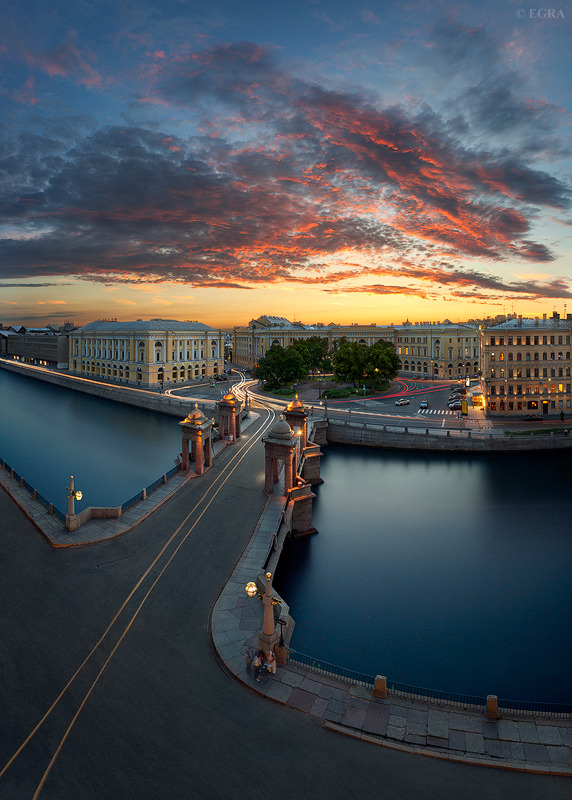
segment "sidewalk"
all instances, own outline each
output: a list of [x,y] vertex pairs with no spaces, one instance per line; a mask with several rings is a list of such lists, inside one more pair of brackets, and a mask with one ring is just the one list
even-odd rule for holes
[[375,744],[448,760],[500,768],[572,777],[572,719],[562,719],[508,715],[499,720],[487,720],[483,712],[466,710],[450,705],[431,703],[391,695],[386,699],[373,698],[369,688],[312,671],[306,667],[292,663],[277,667],[276,675],[263,675],[258,683],[246,660],[248,649],[258,646],[258,634],[262,626],[262,605],[258,598],[248,599],[244,587],[249,581],[254,580],[265,563],[279,527],[285,498],[272,495],[248,545],[214,606],[211,619],[211,637],[219,659],[231,674],[253,691],[318,718],[326,728]]

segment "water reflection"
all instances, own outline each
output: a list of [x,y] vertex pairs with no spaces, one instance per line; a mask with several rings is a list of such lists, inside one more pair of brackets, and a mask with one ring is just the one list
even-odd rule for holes
[[321,533],[310,539],[289,544],[276,577],[276,587],[287,599],[296,622],[293,647],[333,663],[421,686],[478,694],[494,693],[506,698],[572,702],[569,673],[572,651],[568,632],[572,624],[572,537],[568,529],[572,505],[569,492],[568,453],[494,454],[435,454],[329,447],[323,462],[324,485],[316,488],[314,523]]

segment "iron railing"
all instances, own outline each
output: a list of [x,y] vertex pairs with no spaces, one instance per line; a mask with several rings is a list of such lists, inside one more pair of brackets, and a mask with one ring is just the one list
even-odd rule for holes
[[[415,686],[396,681],[387,680],[387,689],[389,694],[399,697],[458,707],[465,709],[484,711],[487,705],[487,697],[431,689]],[[337,666],[294,650],[289,649],[289,662],[303,666],[316,673],[349,682],[369,688],[373,688],[375,684],[375,677]],[[512,715],[553,717],[568,719],[572,717],[572,704],[518,701],[498,699],[498,708]]]

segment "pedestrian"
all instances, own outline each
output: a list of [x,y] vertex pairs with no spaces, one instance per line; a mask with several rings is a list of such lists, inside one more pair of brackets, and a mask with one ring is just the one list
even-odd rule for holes
[[257,682],[260,682],[260,674],[263,668],[264,662],[264,654],[262,650],[259,650],[252,662],[252,667],[255,673],[255,678]]
[[276,674],[276,656],[273,651],[269,650],[270,651],[266,651],[264,659],[264,665],[266,669],[269,674]]
[[560,418],[561,422],[564,422],[565,416],[563,411],[561,411],[560,414]]

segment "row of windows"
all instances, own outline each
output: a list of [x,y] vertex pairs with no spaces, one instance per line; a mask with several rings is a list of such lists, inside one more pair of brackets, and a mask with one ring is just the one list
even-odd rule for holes
[[[571,374],[571,369],[569,365],[568,367],[554,367],[550,368],[550,375],[548,368],[515,368],[508,368],[506,372],[506,376],[509,380],[515,378],[526,378],[569,377]],[[497,369],[493,367],[490,371],[490,379],[505,378],[505,372],[504,368]]]
[[[564,384],[560,383],[559,384],[551,383],[552,384],[534,385],[525,385],[525,389],[523,393],[523,385],[510,385],[506,387],[502,385],[498,387],[494,386],[490,386],[490,393],[491,397],[498,395],[503,396],[506,394],[513,395],[551,393],[549,394],[563,393],[564,389]],[[565,392],[570,394],[571,384],[565,384],[566,388]]]
[[[506,401],[502,400],[499,403],[492,401],[489,406],[491,412],[502,411],[521,411],[525,410],[532,411],[538,411],[539,405],[537,401]],[[564,407],[564,401],[560,398],[559,400],[543,401],[543,407],[547,409],[554,410],[558,409],[562,410]],[[569,409],[571,406],[570,398],[565,401],[565,407]]]
[[[507,337],[507,346],[538,345],[542,344],[545,345],[549,344],[554,345],[570,344],[570,335],[563,336],[563,335],[554,336],[542,335],[544,336],[535,335],[533,336],[527,336]],[[489,342],[490,346],[505,346],[505,336],[496,337],[491,335]]]
[[[532,354],[526,351],[524,361],[533,361],[565,360],[570,360],[570,351],[565,351],[565,356],[563,351],[556,352],[552,351],[549,355],[546,351],[541,353],[535,352]],[[521,361],[523,360],[521,351],[515,354],[508,352],[506,361]],[[505,361],[505,353],[501,351],[498,355],[498,361]],[[490,361],[496,361],[496,355],[494,351],[489,354]],[[543,358],[539,358],[541,354]]]

